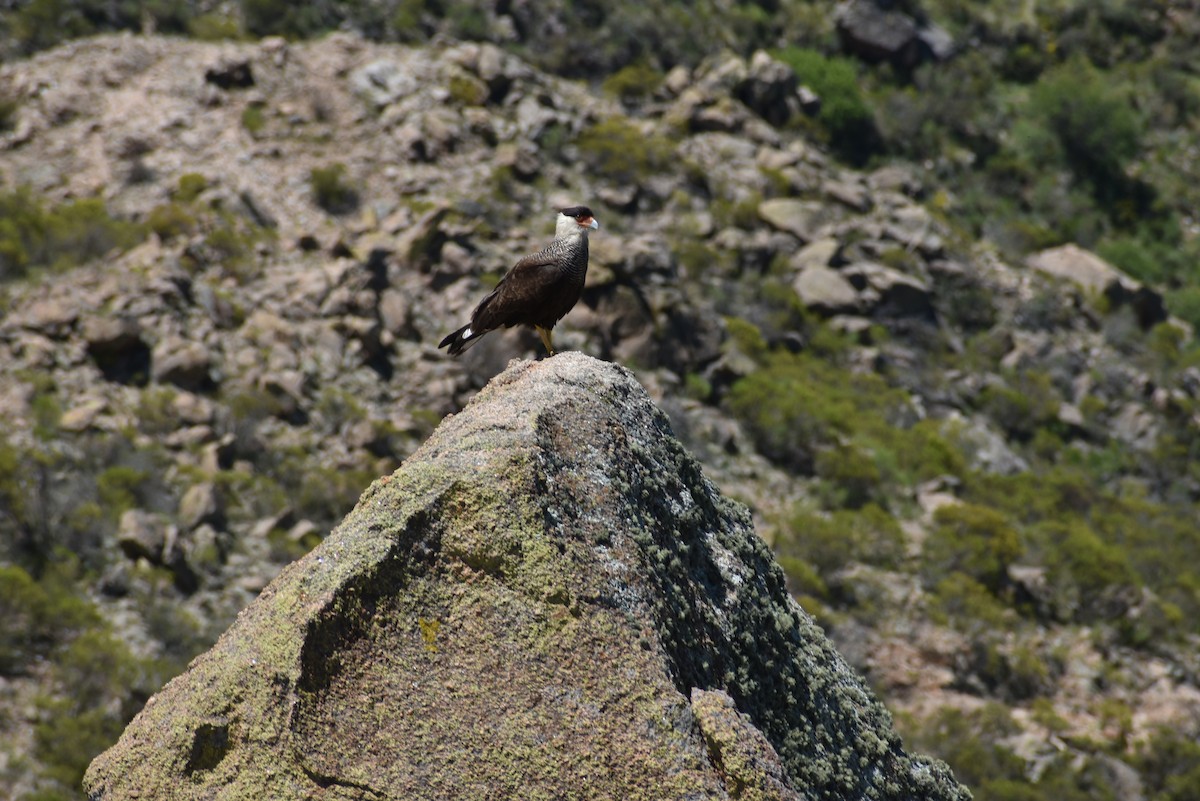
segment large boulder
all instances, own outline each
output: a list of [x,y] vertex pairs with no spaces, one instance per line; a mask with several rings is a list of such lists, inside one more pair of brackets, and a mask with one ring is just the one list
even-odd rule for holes
[[1044,274],[1073,282],[1089,293],[1104,296],[1114,308],[1127,305],[1132,309],[1142,327],[1147,328],[1167,320],[1168,314],[1163,296],[1157,291],[1135,280],[1097,255],[1074,244],[1068,244],[1034,253],[1027,260],[1028,266]]
[[627,370],[571,352],[538,362],[516,362],[481,391],[463,413],[450,417],[398,471],[373,483],[352,513],[312,552],[282,572],[209,651],[147,703],[117,743],[91,764],[84,784],[92,799],[173,798],[558,798],[969,799],[942,763],[905,754],[883,707],[786,591],[784,576],[741,506],[720,496],[672,434],[666,418]]
[[943,61],[951,57],[956,50],[955,42],[946,30],[928,21],[919,21],[897,9],[891,7],[895,4],[881,0],[843,0],[835,10],[834,17],[839,38],[845,50],[865,60],[873,62],[888,61],[900,68],[909,69],[924,61]]

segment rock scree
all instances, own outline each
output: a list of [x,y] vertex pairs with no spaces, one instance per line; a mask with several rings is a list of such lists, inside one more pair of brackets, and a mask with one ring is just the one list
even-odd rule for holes
[[458,414],[447,418],[397,472],[376,481],[319,547],[281,572],[210,650],[150,700],[115,745],[92,762],[84,783],[90,799],[250,798],[791,799],[970,799],[941,762],[905,754],[886,711],[787,592],[782,572],[741,506],[721,496],[673,435],[666,418],[627,369],[579,354],[566,353],[539,362],[515,361]]

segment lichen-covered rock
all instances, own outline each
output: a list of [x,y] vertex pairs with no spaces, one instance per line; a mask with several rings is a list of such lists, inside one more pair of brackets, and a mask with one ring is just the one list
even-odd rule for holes
[[280,574],[211,649],[149,702],[115,746],[92,762],[85,784],[92,798],[500,798],[673,798],[968,799],[942,764],[904,754],[887,713],[786,591],[783,575],[742,508],[720,496],[672,435],[666,419],[627,370],[570,352],[541,362],[517,362],[490,383],[462,413],[448,419],[399,471],[372,484],[351,514],[318,548]]

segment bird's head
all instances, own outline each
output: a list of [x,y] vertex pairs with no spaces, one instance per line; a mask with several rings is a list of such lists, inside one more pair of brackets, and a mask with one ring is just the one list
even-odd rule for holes
[[585,235],[591,230],[599,229],[599,225],[589,208],[582,206],[574,206],[559,210],[556,227],[556,237],[581,234]]

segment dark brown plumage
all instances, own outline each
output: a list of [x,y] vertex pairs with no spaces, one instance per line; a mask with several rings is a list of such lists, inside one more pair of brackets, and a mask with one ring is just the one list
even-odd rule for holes
[[469,323],[446,337],[439,344],[439,348],[446,347],[451,355],[458,355],[487,333],[498,328],[525,324],[537,330],[549,354],[554,355],[551,331],[556,323],[577,303],[583,290],[588,262],[588,233],[600,227],[589,208],[581,206],[561,209],[557,218],[555,240],[538,252],[522,258],[508,272],[499,283],[474,309]]

